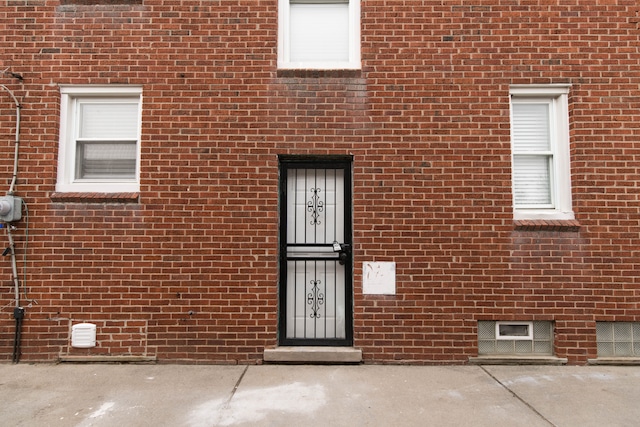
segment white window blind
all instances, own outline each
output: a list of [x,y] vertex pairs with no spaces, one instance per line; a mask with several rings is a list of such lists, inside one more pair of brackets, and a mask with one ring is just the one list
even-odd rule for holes
[[290,10],[291,29],[290,60],[295,62],[338,61],[349,61],[349,17],[348,2],[342,3],[319,3],[313,4],[292,2]]
[[550,105],[546,103],[513,103],[513,118],[512,131],[514,156],[513,173],[515,206],[553,207],[552,187],[552,169],[553,155],[550,137]]
[[278,67],[288,69],[360,69],[360,0],[278,0]]
[[87,102],[79,101],[78,137],[76,151],[76,164],[75,179],[134,179],[136,175],[136,139],[138,124],[138,102],[103,102],[95,101]]
[[79,138],[118,139],[124,138],[134,140],[137,138],[138,115],[138,104],[136,101],[127,103],[119,102],[103,102],[97,101],[89,102],[79,101],[80,106],[79,111],[80,116],[79,123]]

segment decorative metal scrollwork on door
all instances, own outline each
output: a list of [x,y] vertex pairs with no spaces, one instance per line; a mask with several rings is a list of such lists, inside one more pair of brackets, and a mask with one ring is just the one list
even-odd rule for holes
[[307,297],[307,304],[311,306],[310,318],[320,318],[321,314],[319,313],[320,307],[324,302],[324,294],[320,292],[320,289],[318,285],[322,282],[319,280],[311,280],[310,283],[313,286]]
[[312,188],[311,190],[312,196],[311,200],[307,204],[307,209],[311,214],[312,219],[310,222],[311,225],[317,225],[321,224],[320,215],[324,208],[324,204],[322,200],[319,199],[319,194],[322,190],[319,188]]

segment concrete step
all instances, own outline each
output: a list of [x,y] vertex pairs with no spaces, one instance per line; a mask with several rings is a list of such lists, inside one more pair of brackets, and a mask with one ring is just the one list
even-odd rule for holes
[[265,349],[263,357],[265,362],[270,363],[302,363],[347,364],[362,363],[362,350],[351,347],[333,347],[311,346],[283,346],[270,349]]

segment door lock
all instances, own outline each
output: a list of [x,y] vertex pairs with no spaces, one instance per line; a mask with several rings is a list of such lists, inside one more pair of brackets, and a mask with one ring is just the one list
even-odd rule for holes
[[333,243],[333,251],[339,254],[338,260],[340,265],[344,265],[345,264],[348,257],[351,253],[351,245],[349,244],[343,243],[339,243],[335,240]]

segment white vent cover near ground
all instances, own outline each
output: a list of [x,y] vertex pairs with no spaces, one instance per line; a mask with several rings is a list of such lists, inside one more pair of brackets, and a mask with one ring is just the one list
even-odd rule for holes
[[72,332],[71,343],[72,347],[77,348],[90,348],[96,346],[96,325],[89,323],[80,323],[72,326]]

